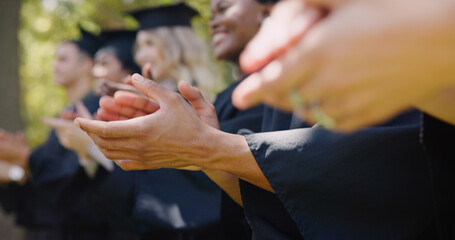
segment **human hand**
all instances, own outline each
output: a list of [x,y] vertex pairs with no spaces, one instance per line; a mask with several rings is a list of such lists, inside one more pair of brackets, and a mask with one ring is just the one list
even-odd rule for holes
[[[97,113],[98,118],[105,121],[110,121],[125,120],[150,114],[156,111],[160,107],[157,103],[150,98],[145,96],[138,91],[137,93],[133,91],[124,91],[120,89],[111,96],[105,96],[101,97],[100,102],[100,107]],[[151,64],[147,63],[142,69],[143,76],[147,79],[152,79],[151,70],[152,69]],[[137,90],[133,85],[131,76],[128,76],[124,79],[123,84],[128,85]]]
[[[301,116],[312,122],[318,121],[313,114],[315,109],[310,106],[317,106],[334,121],[334,129],[348,131],[383,121],[403,110],[453,85],[455,56],[447,53],[455,51],[454,14],[454,2],[449,0],[427,1],[400,1],[384,0],[378,1],[342,0],[333,1],[323,0],[306,0],[307,4],[329,10],[329,15],[311,27],[298,42],[287,44],[287,51],[270,61],[266,58],[262,61],[268,63],[266,67],[246,80],[233,92],[233,104],[242,109],[261,102],[287,110],[295,110]],[[254,53],[249,46],[242,57],[242,65],[248,70],[255,70],[262,65],[249,66],[245,59],[255,59]],[[289,95],[295,91],[301,99],[300,104],[293,104]],[[265,34],[260,36],[250,44],[261,41],[263,47],[266,43]],[[308,107],[304,108],[304,103],[313,103]],[[287,1],[283,1],[280,5],[284,5]]]
[[[153,113],[159,109],[159,106],[156,101],[142,94],[137,94],[129,92],[119,91],[112,97],[105,96],[100,99],[100,108],[98,111],[98,116],[101,120],[108,121],[124,120],[144,116]],[[199,89],[181,81],[178,86],[180,94],[188,101],[198,114],[203,121],[213,127],[219,129],[219,124],[214,106],[206,99],[204,98]]]
[[24,168],[28,165],[28,161],[31,150],[26,141],[25,136],[23,132],[19,132],[14,135],[7,132],[0,128],[0,159],[4,160],[13,164],[19,165]]
[[96,89],[96,93],[101,96],[114,96],[114,94],[118,91],[125,91],[132,92],[137,94],[141,94],[135,87],[128,84],[122,83],[116,83],[108,81],[105,81],[101,79],[102,80],[98,80],[99,85]]
[[114,94],[114,97],[106,96],[101,97],[100,102],[100,107],[97,112],[97,116],[102,120],[106,121],[110,121],[125,120],[138,117],[147,115],[153,113],[159,109],[159,104],[152,99],[148,97],[141,94],[132,93],[132,92],[119,91]]
[[[78,128],[73,124],[73,120],[64,119],[58,118],[43,118],[43,123],[54,128],[59,141],[61,145],[68,149],[75,151],[79,156],[86,158],[88,157],[88,154],[86,153],[88,145],[91,143],[91,139],[85,132]],[[77,112],[77,117],[82,117],[88,119],[92,119],[91,115],[83,103],[80,102],[76,104]]]
[[87,132],[106,157],[115,161],[121,167],[126,170],[132,170],[166,168],[179,168],[191,166],[201,167],[213,156],[212,152],[216,151],[212,144],[217,142],[213,133],[214,129],[202,121],[194,109],[185,101],[181,95],[165,88],[153,81],[145,79],[137,73],[133,77],[133,83],[136,88],[159,104],[160,108],[152,114],[122,121],[106,122],[77,118],[74,123],[82,129]]

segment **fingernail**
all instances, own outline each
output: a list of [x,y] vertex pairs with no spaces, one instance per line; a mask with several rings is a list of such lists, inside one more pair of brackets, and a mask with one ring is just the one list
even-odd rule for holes
[[73,123],[79,128],[80,128],[80,123],[78,118],[76,118]]
[[141,75],[136,73],[136,75],[135,73],[132,77],[133,80],[139,82],[143,82],[145,80]]

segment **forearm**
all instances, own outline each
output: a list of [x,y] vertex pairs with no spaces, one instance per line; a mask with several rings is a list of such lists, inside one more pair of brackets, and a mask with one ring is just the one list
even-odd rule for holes
[[243,207],[240,190],[238,177],[235,176],[227,172],[226,172],[219,170],[208,169],[204,169],[203,172],[214,182],[224,191],[238,204]]
[[417,103],[416,106],[417,107],[424,112],[437,118],[447,122],[451,124],[455,125],[455,86],[444,90],[436,94]]
[[212,136],[212,141],[216,143],[213,145],[213,155],[201,168],[224,171],[268,191],[274,192],[268,181],[264,175],[251,152],[248,144],[244,136],[240,135],[230,134],[219,131]]
[[3,184],[11,182],[11,178],[10,180],[8,173],[9,168],[9,164],[5,163],[0,161],[0,184]]

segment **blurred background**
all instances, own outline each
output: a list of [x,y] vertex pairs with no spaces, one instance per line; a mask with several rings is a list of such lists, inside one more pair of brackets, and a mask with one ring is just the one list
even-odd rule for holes
[[[55,48],[61,41],[78,37],[78,24],[92,33],[99,33],[101,29],[116,29],[124,27],[135,30],[137,23],[130,17],[125,17],[122,13],[129,10],[172,3],[178,1],[159,0],[0,0],[0,127],[9,131],[24,130],[27,140],[32,147],[36,146],[42,142],[50,129],[41,123],[41,118],[45,116],[56,116],[66,101],[63,89],[55,84],[53,80],[53,67]],[[210,15],[210,0],[193,0],[184,2],[201,12],[201,17],[195,19],[193,25],[200,38],[210,46],[208,23]],[[21,239],[22,231],[13,226],[11,217],[0,211],[0,240]],[[219,70],[224,77],[226,84],[233,80],[231,66],[224,63],[218,63]],[[217,89],[221,90],[224,86],[218,86]]]

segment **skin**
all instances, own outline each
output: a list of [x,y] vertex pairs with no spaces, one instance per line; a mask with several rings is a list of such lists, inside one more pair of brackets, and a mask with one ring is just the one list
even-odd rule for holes
[[[216,0],[211,3],[212,9],[211,30],[215,54],[218,59],[231,61],[237,64],[241,52],[247,43],[259,29],[260,25],[264,18],[268,16],[272,5],[270,4],[259,4],[253,0],[242,1],[240,0]],[[102,119],[108,121],[124,120],[148,115],[153,113],[160,107],[153,99],[122,91],[117,91],[113,97],[103,97],[100,102],[101,107],[97,114]],[[203,98],[199,91],[195,88],[180,84],[184,88],[179,90],[183,95],[192,105],[203,121],[214,128],[219,129],[219,125],[213,105]],[[229,195],[238,203],[241,205],[241,200],[238,176],[228,172],[216,169],[205,168],[201,169]],[[150,79],[150,65],[146,65],[143,69],[143,75]],[[262,185],[271,190],[267,182],[262,179]],[[192,165],[193,170],[200,168]]]
[[[14,166],[14,164],[12,164],[3,160],[0,160],[0,185],[2,184],[6,184],[11,182],[9,175],[10,168]],[[21,183],[24,183],[26,179],[26,175],[24,175],[24,177],[17,182]]]
[[[419,107],[423,110],[448,122],[455,124],[455,116],[451,113],[455,103],[452,94],[455,83],[453,79],[455,58],[454,54],[446,54],[455,50],[455,14],[455,2],[449,0],[427,1],[403,1],[381,0],[368,1],[352,0],[306,0],[288,0],[280,2],[272,13],[271,23],[264,25],[260,33],[250,44],[242,55],[241,64],[246,72],[258,71],[238,86],[233,95],[233,102],[236,107],[245,109],[261,102],[290,111],[294,111],[312,123],[318,120],[314,115],[314,108],[292,105],[289,99],[289,93],[295,90],[306,103],[318,101],[322,110],[335,121],[334,130],[349,131],[384,121],[402,111],[413,106]],[[285,27],[299,19],[312,19],[307,27],[293,33],[285,34],[282,40],[275,42],[273,36],[277,35],[273,24],[279,24]],[[321,18],[328,11],[328,15],[320,20],[311,16],[318,11]],[[289,12],[296,10],[299,4],[301,9],[289,18]],[[265,51],[259,52],[259,47]]]
[[[103,93],[107,91],[107,88],[112,87],[114,88],[118,85],[122,86],[123,80],[130,74],[129,70],[123,68],[121,61],[113,54],[107,50],[100,50],[95,57],[95,64],[92,70],[95,77],[97,77],[96,91],[99,93]],[[66,118],[62,117],[58,118],[47,118],[43,119],[43,123],[50,126],[55,129],[60,143],[66,148],[74,151],[81,157],[86,159],[89,157],[86,151],[88,147],[92,142],[86,133],[74,126],[73,121],[75,117]],[[92,119],[93,117],[82,103],[80,102],[76,104],[78,114],[76,116]]]
[[97,78],[95,91],[101,93],[104,89],[107,82],[112,83],[122,83],[125,78],[130,74],[129,70],[123,68],[121,61],[113,54],[108,51],[101,50],[96,54],[95,59],[95,64],[93,68],[93,75]]
[[[77,46],[74,43],[66,42],[58,46],[56,53],[56,61],[54,67],[55,78],[56,83],[61,85],[65,88],[70,103],[74,103],[90,92],[92,79],[91,70],[93,64],[92,60],[78,50]],[[13,135],[5,131],[0,129],[0,159],[4,160],[22,167],[25,169],[28,167],[29,158],[31,150],[27,143],[23,134],[19,134]],[[72,114],[63,111],[64,118],[71,118]]]
[[85,96],[92,88],[93,77],[91,73],[93,62],[89,57],[80,51],[76,44],[69,42],[64,42],[57,47],[56,54],[56,61],[54,65],[54,75],[56,84],[63,86],[67,92],[69,103],[75,103],[79,99]]
[[268,16],[270,6],[261,4],[253,0],[244,1],[240,0],[213,0],[211,3],[212,15],[210,23],[210,26],[215,56],[216,58],[233,62],[237,64],[239,60],[240,54],[248,43],[258,31],[264,18]]
[[135,60],[138,65],[143,67],[147,64],[153,65],[153,71],[154,79],[159,80],[168,77],[163,73],[167,72],[166,60],[165,61],[164,54],[161,49],[156,46],[153,42],[153,39],[147,31],[139,31],[136,38],[136,50],[134,56]]
[[[122,121],[107,122],[77,118],[74,123],[83,130],[86,131],[106,157],[113,160],[121,167],[126,170],[169,168],[177,168],[193,166],[203,169],[209,169],[218,170],[229,173],[270,191],[273,191],[256,162],[244,137],[240,135],[229,134],[221,131],[209,125],[202,120],[206,117],[200,117],[194,108],[187,104],[182,96],[191,95],[188,91],[194,88],[186,88],[184,83],[178,84],[182,95],[169,90],[155,82],[144,78],[136,73],[133,77],[133,83],[136,88],[159,104],[160,108],[152,114],[145,116]],[[211,118],[215,119],[217,115],[212,112]]]
[[31,152],[31,150],[26,141],[24,134],[20,132],[14,135],[7,132],[3,130],[0,130],[0,159],[11,164],[15,164],[20,166],[26,168],[28,164],[28,158]]
[[[86,159],[89,157],[86,152],[88,145],[92,142],[89,136],[85,132],[74,126],[73,122],[74,118],[73,119],[57,118],[44,118],[43,123],[51,127],[55,130],[60,144],[66,148],[74,151],[81,157]],[[77,113],[79,113],[75,116],[92,119],[92,117],[90,113],[84,105],[80,102],[76,103]]]

